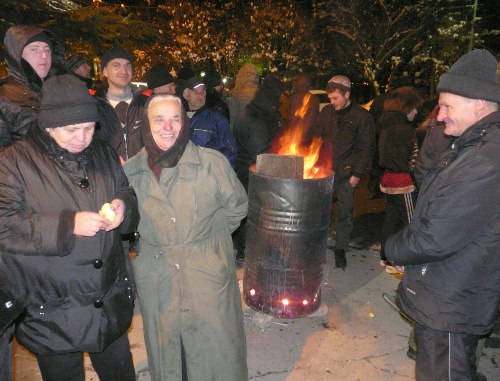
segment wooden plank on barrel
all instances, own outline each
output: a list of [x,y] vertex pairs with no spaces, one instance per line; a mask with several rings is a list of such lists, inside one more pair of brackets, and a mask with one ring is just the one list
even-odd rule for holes
[[269,154],[262,154],[257,156],[256,167],[256,172],[265,175],[286,178],[302,179],[304,172],[304,156]]

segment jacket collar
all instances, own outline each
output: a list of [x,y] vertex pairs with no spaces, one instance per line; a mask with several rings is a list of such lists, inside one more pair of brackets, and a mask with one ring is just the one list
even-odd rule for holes
[[[194,179],[199,168],[202,164],[202,162],[196,146],[190,141],[187,145],[185,150],[178,164],[174,168],[179,171],[179,178],[186,179]],[[130,169],[129,172],[131,176],[136,175],[142,172],[147,172],[152,173],[147,163],[147,153],[144,147],[136,156],[128,161],[126,165],[130,165]]]

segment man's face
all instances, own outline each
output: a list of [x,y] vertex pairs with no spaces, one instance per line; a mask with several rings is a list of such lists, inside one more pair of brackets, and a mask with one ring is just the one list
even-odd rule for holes
[[79,153],[81,152],[90,145],[94,132],[95,122],[87,122],[78,124],[54,128],[48,128],[46,129],[49,134],[55,141],[61,147],[72,153]]
[[79,75],[82,77],[86,78],[90,78],[91,76],[91,67],[86,63],[84,63],[74,71],[74,73]]
[[179,103],[172,101],[161,101],[153,104],[150,108],[148,114],[148,118],[152,135],[155,142],[159,148],[165,151],[172,147],[179,135],[182,126],[181,109]]
[[439,112],[437,118],[438,121],[443,121],[445,124],[445,134],[453,136],[459,136],[468,128],[478,121],[475,110],[477,104],[476,100],[462,97],[454,94],[442,92],[439,97]]
[[116,58],[108,62],[108,63],[103,70],[103,74],[108,80],[110,90],[115,91],[127,91],[130,85],[132,78],[132,67],[131,63],[127,60],[122,58]]
[[22,58],[28,62],[40,78],[43,79],[46,77],[51,67],[51,51],[49,46],[47,43],[40,41],[35,41],[25,46],[22,53]]
[[175,87],[173,82],[171,82],[171,83],[160,86],[153,89],[153,92],[156,94],[166,94],[175,95]]
[[189,89],[186,89],[186,95],[185,97],[189,105],[189,107],[190,111],[194,111],[199,109],[205,104],[206,96],[206,92],[205,87],[204,85],[200,85],[193,90]]
[[328,93],[328,97],[330,101],[330,102],[337,111],[341,110],[349,105],[350,101],[349,102],[350,92],[346,92],[343,96],[339,89],[334,89],[334,91],[330,93]]

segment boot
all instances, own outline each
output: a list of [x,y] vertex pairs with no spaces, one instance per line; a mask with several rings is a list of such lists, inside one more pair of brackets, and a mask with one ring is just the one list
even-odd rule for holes
[[345,255],[345,250],[343,249],[336,249],[334,250],[335,258],[335,267],[338,268],[342,268],[344,271],[347,265],[347,261]]

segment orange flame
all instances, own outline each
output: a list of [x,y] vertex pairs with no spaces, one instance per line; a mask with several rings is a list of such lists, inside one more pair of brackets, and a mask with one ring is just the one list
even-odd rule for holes
[[310,106],[309,102],[311,95],[309,92],[303,99],[302,104],[293,115],[299,118],[294,118],[294,125],[288,126],[284,132],[274,140],[272,152],[283,155],[304,156],[304,179],[329,177],[332,173],[331,168],[331,163],[325,163],[327,166],[316,166],[319,158],[323,140],[319,137],[314,137],[310,145],[306,146],[302,145],[305,133],[311,126],[306,126],[303,119]]

